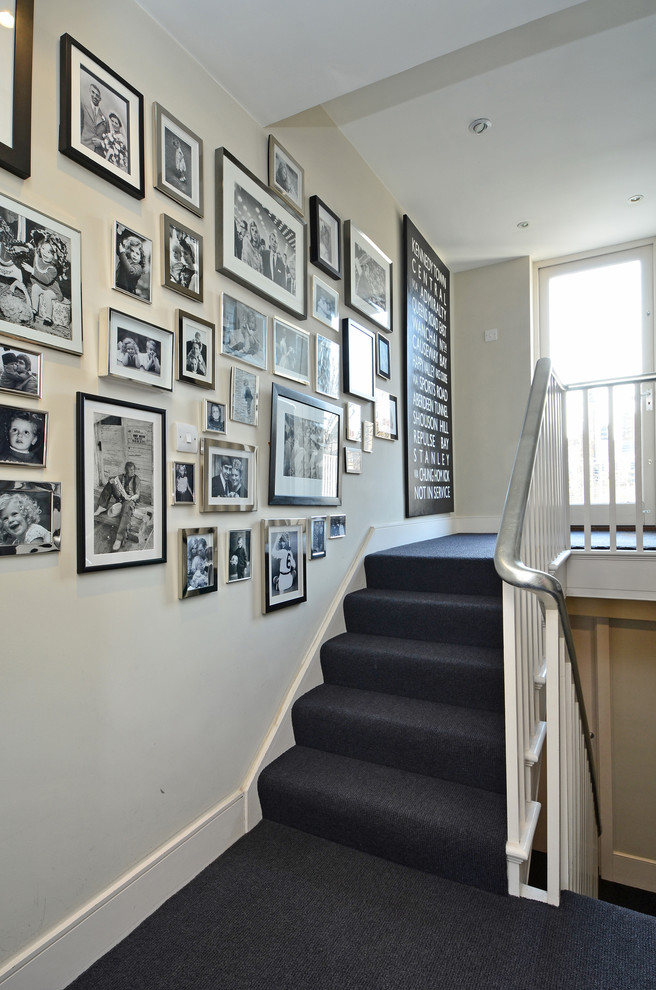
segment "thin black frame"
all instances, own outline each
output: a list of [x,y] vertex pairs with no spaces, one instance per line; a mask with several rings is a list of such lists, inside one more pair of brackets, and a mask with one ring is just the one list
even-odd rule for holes
[[[377,336],[376,357],[376,373],[378,377],[389,381],[391,377],[391,344],[389,339],[378,331]],[[386,353],[387,360],[386,365],[387,370],[384,370],[383,363],[381,356],[382,351]]]
[[[333,279],[338,280],[342,278],[342,221],[318,196],[314,195],[309,200],[310,251],[310,261],[323,272]],[[337,240],[338,266],[333,266],[320,257],[321,242],[320,237],[320,211],[327,213],[337,226]]]
[[[203,217],[203,140],[188,128],[158,103],[153,102],[153,142],[154,164],[154,187],[174,201],[183,206],[199,217]],[[196,176],[198,184],[198,196],[187,196],[181,191],[176,190],[166,179],[164,172],[165,143],[163,139],[163,132],[166,120],[184,136],[192,149],[192,174]]]
[[0,142],[0,166],[23,179],[27,179],[31,173],[31,121],[32,99],[32,68],[34,0],[15,0],[13,89],[12,98],[12,141],[10,145]]
[[[218,531],[216,527],[200,527],[196,528],[181,528],[178,532],[179,566],[179,584],[178,595],[179,601],[205,594],[218,592]],[[211,584],[197,588],[188,588],[188,544],[190,538],[202,538],[212,534],[212,559],[213,579]]]
[[[373,401],[375,396],[376,356],[376,333],[349,318],[343,318],[343,339],[342,348],[343,370],[343,391],[355,396]],[[364,355],[357,350],[358,340],[369,342],[370,353]],[[362,380],[365,371],[367,375],[367,388]],[[355,380],[356,372],[360,380]]]
[[[145,195],[144,128],[144,97],[134,87],[68,34],[63,34],[60,39],[60,108],[59,151],[72,160],[93,172],[135,198],[143,199]],[[101,163],[106,160],[95,153],[89,154],[81,151],[73,137],[73,122],[79,114],[79,107],[72,108],[73,87],[72,83],[73,49],[77,50],[82,56],[94,64],[95,68],[109,77],[126,91],[136,102],[138,121],[130,127],[129,154],[139,156],[135,168],[128,173],[135,178],[131,181]],[[132,135],[134,126],[137,148],[133,144]],[[107,82],[102,79],[103,85],[108,86]]]
[[[177,312],[178,340],[178,379],[194,386],[206,389],[214,389],[215,385],[216,347],[216,329],[215,324],[180,309]],[[209,331],[210,341],[207,347],[208,360],[206,364],[206,372],[206,376],[197,375],[193,377],[195,373],[190,373],[186,367],[186,344],[184,332],[185,323],[198,324]],[[207,370],[211,359],[211,375]]]
[[[318,515],[316,516],[311,516],[308,520],[307,546],[308,550],[308,560],[321,559],[326,557],[327,550],[326,545],[328,528],[327,515]],[[322,537],[322,548],[319,550],[315,550],[313,544],[313,538],[314,524],[319,522],[322,523],[323,534]]]
[[[175,460],[171,462],[172,476],[171,501],[171,506],[180,506],[197,504],[196,491],[196,463],[188,461]],[[191,468],[192,485],[189,486],[191,495],[191,499],[177,499],[177,469],[178,465],[182,465],[186,468]],[[189,478],[189,473],[186,477]]]
[[[292,519],[262,520],[262,551],[263,573],[263,614],[294,605],[307,601],[307,529],[306,520],[302,518]],[[270,593],[272,583],[271,570],[271,555],[270,542],[271,534],[284,530],[294,530],[301,547],[296,547],[295,561],[298,580],[298,592],[292,597],[291,593],[279,592],[287,596],[283,601],[274,602]]]
[[[166,521],[167,509],[166,474],[166,410],[88,393],[76,392],[76,478],[77,500],[77,573],[83,573],[160,563],[165,563],[167,559]],[[93,471],[93,465],[86,465],[86,455],[89,450],[96,452],[94,438],[88,439],[87,426],[93,431],[93,422],[86,424],[89,413],[102,406],[107,407],[107,416],[116,415],[109,410],[118,408],[131,412],[136,421],[141,413],[149,417],[153,425],[152,473],[153,477],[153,528],[155,535],[152,555],[144,559],[120,559],[131,552],[108,554],[113,559],[106,563],[89,563],[87,556],[87,532],[90,528],[92,539],[94,535],[94,497],[91,498],[91,511],[89,516],[87,501],[87,471]],[[93,556],[105,556],[93,550]],[[93,480],[89,485],[93,496]]]
[[[341,444],[343,408],[309,395],[303,394],[273,382],[272,391],[269,481],[269,505],[341,505]],[[279,479],[283,477],[293,478],[284,474],[285,446],[285,423],[279,422],[280,414],[279,407],[282,401],[309,408],[335,418],[330,430],[335,434],[335,450],[333,454],[324,452],[321,477],[318,481],[330,476],[329,469],[332,463],[334,481],[333,494],[316,494],[311,483],[313,479],[306,479],[306,493],[289,492],[285,493],[280,491]],[[314,422],[319,422],[315,411]]]

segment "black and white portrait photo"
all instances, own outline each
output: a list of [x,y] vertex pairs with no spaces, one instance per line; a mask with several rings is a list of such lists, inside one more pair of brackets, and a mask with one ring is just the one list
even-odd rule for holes
[[188,462],[175,461],[172,466],[173,480],[173,496],[172,500],[174,505],[191,504],[196,503],[195,486],[195,464]]
[[267,329],[268,321],[266,316],[245,303],[232,297],[226,293],[222,293],[222,319],[221,352],[257,367],[267,369]]
[[12,347],[3,343],[0,347],[0,392],[14,393],[27,397],[39,398],[42,392],[42,355],[19,346]]
[[187,540],[186,554],[187,566],[187,588],[191,590],[206,589],[214,585],[214,536],[209,533],[203,535],[189,536]]
[[346,516],[342,514],[330,516],[330,525],[329,538],[332,539],[343,537],[346,535]]
[[334,398],[338,398],[340,389],[340,345],[335,342],[317,334],[316,339],[316,391]]
[[226,409],[225,404],[209,400],[205,400],[204,407],[204,431],[220,434],[225,434],[226,430]]
[[309,555],[310,559],[318,559],[326,556],[327,521],[326,516],[313,516],[310,521],[310,551]]
[[230,443],[224,440],[206,437],[202,446],[202,498],[201,511],[232,511],[239,512],[250,511],[255,507],[257,490],[256,448],[250,445]]
[[333,330],[338,331],[339,327],[339,295],[323,281],[314,276],[312,284],[312,315]]
[[169,288],[202,302],[202,237],[163,214],[162,219],[162,237],[164,256],[164,285]]
[[298,570],[297,563],[299,554],[298,539],[298,533],[292,529],[288,531],[271,530],[270,557],[271,561],[270,566],[271,595],[272,599],[298,590]]
[[308,332],[292,326],[274,318],[273,329],[274,351],[274,372],[282,376],[309,385],[310,371],[309,359],[310,343],[310,336]]
[[274,136],[269,135],[269,185],[290,205],[302,215],[304,211],[304,170],[277,140]]
[[384,312],[387,308],[387,302],[385,282],[385,270],[363,247],[355,243],[355,291],[358,297],[380,312]]
[[0,481],[0,555],[22,554],[55,551],[60,549],[61,503],[61,485],[57,483],[33,483],[21,481]]
[[309,203],[310,213],[310,260],[327,275],[334,279],[340,280],[342,273],[341,242],[341,222],[339,218],[317,195],[310,197]]
[[130,172],[130,149],[129,126],[130,104],[114,89],[108,85],[85,64],[79,64],[80,121],[79,139],[83,147],[105,159],[108,163],[125,172]]
[[212,472],[211,493],[213,498],[245,500],[248,496],[249,484],[249,459],[245,456],[233,455],[227,454],[214,454],[212,461]]
[[46,450],[48,413],[41,411],[34,411],[10,406],[0,405],[0,463],[18,463],[33,467],[44,467],[46,463]]
[[154,103],[155,187],[172,199],[199,216],[203,215],[203,179],[202,174],[203,142],[199,137],[158,103]]
[[122,224],[116,221],[114,227],[114,288],[149,303],[152,297],[152,241]]
[[231,370],[231,408],[230,415],[232,420],[253,426],[257,426],[258,418],[259,392],[259,380],[258,376],[238,367],[233,366]]
[[227,535],[228,553],[227,582],[232,583],[250,579],[252,575],[251,564],[251,529],[241,529],[229,531]]
[[170,128],[164,126],[164,145],[165,179],[171,186],[193,198],[193,182],[194,178],[191,166],[192,149],[190,144]]
[[264,520],[262,524],[263,554],[264,567],[263,580],[264,600],[262,609],[265,613],[306,601],[306,523],[304,519]]

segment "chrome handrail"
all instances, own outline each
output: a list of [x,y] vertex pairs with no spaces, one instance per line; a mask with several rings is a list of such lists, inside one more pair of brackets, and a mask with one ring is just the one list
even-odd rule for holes
[[597,829],[599,836],[602,831],[595,764],[577,657],[562,584],[551,574],[528,567],[521,559],[522,530],[527,507],[549,385],[552,375],[550,358],[542,358],[537,362],[521,435],[514,464],[494,555],[495,568],[502,580],[509,584],[536,593],[545,608],[557,608],[572,670],[590,774]]

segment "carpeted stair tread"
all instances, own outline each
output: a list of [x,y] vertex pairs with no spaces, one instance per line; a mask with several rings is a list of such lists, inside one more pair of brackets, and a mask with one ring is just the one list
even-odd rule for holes
[[368,587],[375,588],[489,595],[501,595],[502,583],[494,567],[494,554],[496,539],[495,534],[458,534],[419,542],[367,555],[365,559],[365,570]]
[[321,649],[321,665],[324,678],[327,683],[441,702],[445,704],[503,712],[504,707],[503,654],[499,648],[403,639],[353,633],[343,633],[324,643]]
[[291,712],[296,744],[350,757],[501,793],[505,792],[504,718],[501,713],[455,707],[433,702],[325,684],[317,687],[297,700]]
[[344,613],[347,631],[371,635],[383,635],[392,637],[502,647],[502,605],[500,597],[365,588],[348,594],[344,600]]
[[506,892],[505,834],[507,829],[505,796],[488,791],[296,745],[264,769],[259,777],[258,788],[264,818],[409,866],[499,893]]

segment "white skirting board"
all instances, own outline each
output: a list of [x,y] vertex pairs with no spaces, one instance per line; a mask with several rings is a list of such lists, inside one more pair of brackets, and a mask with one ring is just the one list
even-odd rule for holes
[[656,893],[656,861],[614,851],[612,860],[613,874],[612,881],[624,885]]
[[88,903],[7,963],[0,972],[1,990],[61,990],[133,930],[171,896],[185,885],[245,833],[244,793],[236,793],[198,819]]

